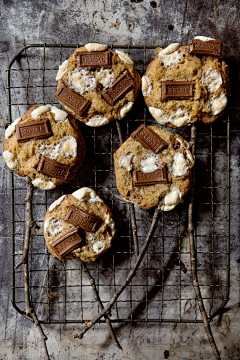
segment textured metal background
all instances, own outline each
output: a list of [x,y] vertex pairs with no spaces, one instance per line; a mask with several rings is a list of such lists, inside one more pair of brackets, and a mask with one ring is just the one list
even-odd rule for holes
[[[231,277],[230,300],[225,308],[213,320],[211,326],[223,360],[239,360],[240,356],[239,338],[240,304],[240,274],[239,270],[240,258],[239,236],[240,230],[240,157],[239,153],[240,139],[240,83],[239,78],[240,59],[239,55],[240,35],[240,0],[200,0],[196,1],[180,0],[100,0],[81,0],[30,0],[0,0],[0,7],[0,133],[2,142],[4,134],[4,127],[8,120],[7,93],[7,81],[6,70],[11,59],[26,43],[60,43],[71,44],[95,42],[107,44],[142,44],[149,45],[158,44],[162,47],[177,42],[184,46],[191,39],[198,35],[203,35],[223,40],[223,56],[229,66],[232,95],[231,118],[231,165],[230,169],[231,181]],[[168,356],[168,360],[191,359],[197,360],[214,359],[202,324],[178,323],[152,323],[123,323],[113,325],[124,351],[117,351],[112,341],[106,324],[96,325],[81,341],[73,338],[73,334],[81,330],[82,324],[51,324],[43,327],[47,335],[51,359],[65,360],[65,358],[87,360],[91,359],[112,360],[140,360],[163,359]],[[0,158],[0,214],[1,218],[0,257],[0,293],[1,297],[0,314],[0,356],[6,360],[42,360],[43,352],[37,328],[15,311],[11,303],[11,199],[10,195],[11,189],[9,170],[1,156]],[[182,261],[189,270],[189,254]],[[221,125],[221,119],[212,127],[216,132]],[[15,192],[21,200],[14,200],[23,202],[23,191]],[[19,187],[25,187],[25,182],[23,178],[19,183]],[[209,135],[209,126],[203,130]],[[18,218],[23,217],[20,209]],[[205,245],[202,238],[202,249]],[[26,111],[26,106],[20,112]],[[207,249],[211,249],[208,242]]]

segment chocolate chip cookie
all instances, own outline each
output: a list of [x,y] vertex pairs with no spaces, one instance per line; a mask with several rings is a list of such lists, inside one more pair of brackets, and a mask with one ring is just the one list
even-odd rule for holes
[[175,135],[156,126],[149,126],[141,125],[120,147],[114,155],[114,162],[117,188],[124,200],[139,206],[140,208],[149,209],[161,203],[161,211],[167,211],[171,210],[182,201],[182,197],[185,196],[190,189],[191,183],[191,171],[194,164],[194,159],[190,151],[188,142],[178,135]]
[[98,257],[106,252],[111,246],[115,231],[115,224],[112,218],[112,214],[109,208],[92,189],[85,187],[76,191],[72,194],[62,196],[51,204],[44,218],[43,226],[46,243],[49,250],[54,255],[61,260],[70,260],[78,257],[83,261],[89,263],[95,261]]
[[44,190],[52,189],[59,185],[72,179],[84,160],[86,152],[86,148],[84,139],[76,120],[66,112],[50,105],[34,105],[21,117],[17,119],[6,129],[3,144],[3,156],[9,168],[20,176],[29,176],[32,180],[34,186]]
[[222,116],[227,103],[230,92],[228,74],[228,67],[221,55],[221,41],[199,36],[189,42],[189,46],[181,46],[177,43],[173,43],[164,49],[156,49],[157,57],[149,65],[145,74],[142,79],[142,91],[147,105],[151,114],[160,124],[175,128],[178,128],[198,121],[209,124],[213,122]]
[[133,62],[127,54],[118,50],[114,52],[105,45],[95,43],[91,43],[77,49],[72,55],[60,65],[56,79],[58,83],[57,91],[55,96],[64,108],[82,122],[89,126],[95,127],[102,126],[116,119],[122,119],[131,110],[140,88],[141,84],[141,78],[137,71],[134,69]]

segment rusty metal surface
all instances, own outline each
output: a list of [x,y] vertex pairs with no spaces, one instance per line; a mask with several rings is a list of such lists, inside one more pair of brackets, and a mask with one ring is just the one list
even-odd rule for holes
[[[230,303],[214,321],[213,330],[223,359],[239,359],[239,337],[237,329],[239,316],[239,266],[240,258],[238,244],[239,222],[239,142],[238,138],[239,124],[239,80],[238,76],[239,64],[238,54],[239,46],[238,2],[233,1],[225,2],[180,2],[144,1],[126,1],[120,4],[115,1],[88,2],[64,1],[44,2],[40,4],[34,1],[30,2],[5,1],[1,2],[1,20],[3,25],[1,31],[0,55],[2,60],[1,75],[1,104],[0,115],[3,135],[3,128],[7,118],[6,79],[5,70],[12,56],[24,45],[24,41],[33,43],[42,42],[84,43],[93,42],[157,45],[163,46],[176,41],[184,44],[195,35],[207,35],[224,40],[223,54],[230,67],[232,91],[231,154],[231,277]],[[124,349],[124,354],[119,354],[111,343],[106,325],[99,325],[81,341],[72,339],[73,329],[71,324],[51,325],[46,329],[49,336],[49,349],[53,359],[80,358],[124,359],[148,359],[159,356],[171,359],[195,359],[212,358],[211,351],[201,324],[144,324],[137,325],[115,325],[121,343]],[[37,331],[24,319],[18,316],[11,306],[11,275],[10,268],[11,258],[10,235],[10,191],[9,172],[1,158],[1,247],[1,312],[2,320],[0,328],[1,336],[0,354],[3,359],[42,359],[41,348]],[[189,266],[188,258],[181,258],[182,262],[170,265],[177,266],[184,277]],[[220,139],[215,141],[214,148],[226,154],[225,142]],[[220,156],[220,162],[215,159],[219,169],[218,177],[224,170],[224,160]],[[22,206],[16,209],[16,218],[23,219]],[[25,190],[21,190],[16,200],[22,203]],[[36,203],[43,201],[41,192],[37,191]],[[50,295],[51,300],[58,296],[52,288]],[[213,131],[223,130],[223,125],[214,126]],[[167,280],[171,284],[173,272],[169,271]],[[205,247],[206,243],[203,235],[200,246]],[[44,257],[37,266],[44,267]],[[220,223],[216,226],[219,231],[224,230]],[[204,172],[204,161],[198,169]],[[225,197],[224,188],[219,196]],[[54,313],[60,315],[59,306]],[[114,129],[111,136],[117,136]],[[168,221],[174,221],[171,214]],[[25,181],[19,180],[21,187]],[[54,199],[59,195],[54,192]],[[19,92],[16,88],[16,99]],[[202,265],[205,260],[199,259]],[[56,67],[60,59],[56,59]],[[20,105],[18,111],[23,111]],[[224,243],[219,240],[219,246]],[[78,280],[76,273],[74,281]]]

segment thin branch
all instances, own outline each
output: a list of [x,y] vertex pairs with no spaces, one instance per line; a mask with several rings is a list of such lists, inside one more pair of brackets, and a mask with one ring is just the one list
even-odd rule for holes
[[33,187],[31,179],[28,177],[26,178],[27,194],[25,199],[26,205],[26,215],[25,213],[26,221],[25,238],[24,242],[23,253],[19,263],[13,268],[16,269],[22,264],[26,264],[28,254],[30,239],[31,227],[32,229],[33,227],[38,234],[39,228],[39,227],[35,222],[32,217],[32,203]]
[[[190,201],[188,211],[188,229],[189,235],[190,257],[191,266],[192,284],[195,292],[196,298],[200,311],[205,329],[206,333],[214,355],[217,360],[221,360],[219,351],[215,342],[211,329],[209,320],[207,316],[199,285],[198,278],[197,268],[196,251],[194,240],[194,233],[193,216],[194,198],[195,176],[195,172],[193,168],[192,179],[192,183]],[[196,139],[196,127],[193,123],[191,130],[192,153],[195,157]]]
[[[134,250],[135,256],[138,256],[139,252],[138,245],[137,230],[135,214],[135,209],[133,204],[129,204],[130,214],[131,223],[133,239]],[[124,144],[123,143],[123,138],[122,134],[119,120],[116,120],[116,124],[119,138],[120,145]]]
[[121,146],[123,143],[123,138],[122,134],[119,120],[116,120],[116,124],[119,138],[120,144]]
[[136,220],[135,213],[135,209],[133,204],[129,204],[130,209],[130,213],[131,225],[133,238],[134,250],[135,256],[138,256],[139,252],[138,244],[137,231]]
[[31,229],[35,224],[33,220],[32,213],[32,204],[33,190],[34,190],[31,179],[27,176],[26,181],[27,194],[25,200],[26,204],[25,219],[26,226],[25,233],[25,237],[23,253],[22,261],[20,262],[18,266],[24,262],[24,281],[25,297],[26,315],[31,315],[34,323],[37,327],[39,331],[43,344],[46,357],[47,360],[50,360],[46,344],[47,337],[44,333],[34,309],[31,305],[30,299],[29,288],[29,282],[28,259],[28,254],[30,241]]
[[[101,300],[97,289],[96,286],[94,278],[92,277],[85,263],[82,260],[82,263],[83,269],[87,276],[92,287],[95,297],[95,299],[99,306],[102,312],[104,309],[103,304]],[[105,314],[104,317],[107,324],[108,325],[111,336],[114,342],[114,343],[118,349],[122,350],[122,348],[117,338],[113,328],[110,320],[107,314]]]
[[25,297],[26,313],[27,315],[31,315],[32,318],[34,323],[37,327],[41,337],[45,353],[46,357],[47,360],[51,360],[50,359],[47,348],[46,341],[48,339],[46,335],[44,333],[40,323],[39,322],[38,318],[34,309],[31,305],[29,291],[29,277],[28,266],[28,262],[27,260],[24,264],[24,271],[25,291]]
[[106,306],[104,310],[100,313],[93,319],[92,320],[85,323],[85,327],[80,334],[75,335],[74,338],[79,338],[81,339],[86,332],[95,324],[106,314],[109,312],[118,298],[127,286],[131,280],[134,276],[146,252],[156,228],[160,212],[160,206],[158,206],[155,210],[153,218],[150,229],[144,243],[133,267],[130,271],[127,277],[124,282],[120,285],[118,289],[114,294],[111,299]]

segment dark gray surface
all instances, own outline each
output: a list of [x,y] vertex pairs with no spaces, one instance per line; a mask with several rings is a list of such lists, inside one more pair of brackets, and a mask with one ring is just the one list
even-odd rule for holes
[[[239,315],[239,264],[240,260],[239,247],[239,123],[239,43],[240,39],[239,22],[239,2],[233,1],[224,2],[204,1],[122,1],[63,1],[24,1],[1,1],[0,53],[1,61],[0,105],[1,137],[4,132],[4,125],[7,121],[6,75],[5,71],[9,62],[13,56],[24,44],[41,42],[50,43],[77,43],[98,42],[112,44],[140,44],[165,46],[172,42],[186,44],[189,39],[197,35],[205,35],[224,40],[223,55],[230,67],[232,94],[231,155],[231,215],[232,219],[231,226],[231,280],[230,301],[222,314],[213,321],[213,331],[223,359],[239,359],[239,335],[238,331]],[[72,339],[73,325],[52,325],[45,328],[49,337],[48,344],[52,359],[138,359],[164,358],[164,350],[170,350],[169,359],[200,359],[213,358],[202,324],[163,324],[157,325],[143,324],[132,326],[115,325],[119,328],[118,335],[124,350],[122,354],[111,344],[107,328],[103,325],[97,326],[95,330],[88,333],[82,341]],[[11,259],[10,232],[10,195],[9,172],[1,157],[1,250],[1,307],[0,311],[2,320],[0,327],[1,337],[0,354],[2,359],[43,359],[43,353],[37,329],[33,328],[29,322],[18,315],[11,306],[11,273],[10,269]]]

